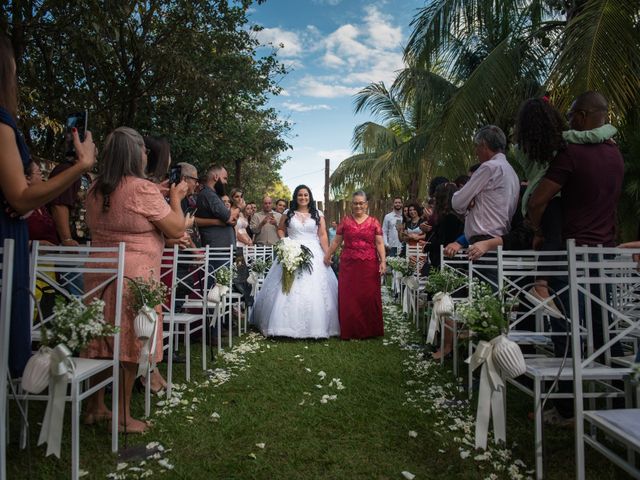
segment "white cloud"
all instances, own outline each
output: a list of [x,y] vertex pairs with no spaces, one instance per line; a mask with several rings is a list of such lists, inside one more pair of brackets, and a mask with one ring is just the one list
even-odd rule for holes
[[331,110],[330,106],[325,104],[321,104],[309,105],[300,103],[292,102],[284,102],[283,105],[287,109],[298,112],[304,112],[322,110]]
[[353,95],[358,92],[360,88],[342,84],[336,81],[329,80],[327,81],[321,81],[318,77],[306,76],[298,82],[298,88],[302,94],[312,97],[321,98],[334,98]]
[[345,61],[333,53],[328,52],[323,56],[322,60],[324,64],[330,67],[341,67],[345,65]]
[[292,58],[299,57],[303,51],[302,41],[297,32],[287,31],[277,27],[275,28],[265,28],[257,33],[258,40],[263,44],[272,44],[274,47],[279,48],[278,55],[282,58]]
[[390,23],[392,20],[391,16],[383,15],[374,5],[366,8],[367,12],[365,22],[368,35],[368,43],[376,48],[384,50],[398,48],[402,41],[402,31],[400,27],[394,26]]
[[316,152],[316,156],[321,159],[325,159],[327,158],[331,160],[331,170],[335,169],[343,160],[351,156],[352,152],[347,149],[337,149],[333,150],[322,150]]

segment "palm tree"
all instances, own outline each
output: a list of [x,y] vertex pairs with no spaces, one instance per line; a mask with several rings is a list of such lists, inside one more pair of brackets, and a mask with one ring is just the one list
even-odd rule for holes
[[335,196],[345,195],[359,188],[364,188],[374,196],[380,198],[395,194],[409,194],[413,199],[417,195],[419,182],[419,167],[420,161],[419,152],[411,147],[411,142],[416,133],[416,128],[414,116],[405,99],[400,96],[396,88],[387,89],[384,82],[369,84],[356,95],[354,111],[358,113],[367,110],[382,119],[383,123],[366,122],[354,128],[353,147],[358,153],[344,160],[331,176],[331,187]]
[[405,51],[405,60],[410,65],[423,65],[427,72],[439,67],[445,79],[458,88],[444,104],[439,126],[428,145],[428,154],[463,164],[471,145],[472,132],[483,123],[496,123],[508,132],[518,105],[525,98],[551,90],[554,102],[560,108],[566,108],[574,96],[586,90],[598,90],[610,100],[614,118],[624,118],[636,106],[640,98],[640,7],[638,3],[624,0],[435,0],[421,10],[412,23],[414,29]]

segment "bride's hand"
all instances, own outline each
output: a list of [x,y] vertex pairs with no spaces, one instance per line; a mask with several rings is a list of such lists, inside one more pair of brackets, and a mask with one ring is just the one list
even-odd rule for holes
[[324,257],[324,262],[326,266],[331,266],[332,262],[331,261],[331,256],[328,252]]

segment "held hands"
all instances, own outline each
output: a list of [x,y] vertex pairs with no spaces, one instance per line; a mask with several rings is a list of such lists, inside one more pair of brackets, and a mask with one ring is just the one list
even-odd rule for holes
[[386,266],[386,260],[382,261],[381,260],[379,267],[379,274],[381,275],[385,275],[387,267]]
[[76,164],[80,166],[84,172],[92,169],[96,162],[97,150],[92,138],[92,135],[90,131],[86,131],[84,142],[81,142],[76,127],[72,131],[73,142],[77,155],[77,160]]
[[331,260],[331,256],[330,252],[327,252],[324,257],[324,264],[327,266],[331,266],[332,262]]

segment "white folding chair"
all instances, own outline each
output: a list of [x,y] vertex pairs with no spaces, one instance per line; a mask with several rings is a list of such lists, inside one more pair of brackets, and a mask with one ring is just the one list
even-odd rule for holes
[[422,276],[422,268],[425,264],[427,260],[427,255],[424,251],[424,247],[417,245],[414,246],[406,245],[406,258],[409,262],[411,269],[410,277],[405,277],[404,281],[403,304],[408,301],[408,305],[403,305],[403,309],[406,308],[409,315],[413,315],[416,327],[418,327],[420,319],[419,304],[419,292],[424,289],[424,285],[426,278]]
[[[44,246],[35,241],[32,245],[31,270],[32,275],[31,282],[34,287],[37,279],[50,286],[64,298],[78,297],[83,301],[88,301],[94,298],[101,298],[106,288],[115,288],[116,294],[115,312],[113,322],[116,327],[120,326],[122,310],[122,301],[124,290],[125,243],[120,243],[118,247],[103,247],[81,246],[72,247],[54,246]],[[114,453],[118,450],[119,357],[120,347],[119,332],[113,336],[113,359],[72,358],[75,368],[73,372],[68,374],[69,393],[65,397],[66,402],[71,402],[72,466],[72,480],[79,478],[80,445],[79,430],[81,406],[82,401],[108,385],[112,384],[112,437],[111,446]],[[78,292],[78,286],[73,278],[83,275],[85,284],[89,275],[96,275],[100,277],[100,283],[88,292],[85,288]],[[22,392],[18,395],[18,399],[48,401],[49,395],[33,395]],[[110,375],[96,384],[89,384],[90,379],[96,375],[111,371]],[[42,320],[43,325],[52,320],[53,315]],[[68,293],[74,289],[78,293],[74,295]],[[71,289],[71,281],[75,285]]]
[[[602,409],[591,402],[588,410],[584,409],[584,383],[594,377],[592,372],[611,368],[600,363],[600,356],[610,360],[612,347],[632,335],[637,335],[640,330],[640,317],[626,308],[627,303],[624,297],[632,291],[637,291],[640,285],[640,274],[631,254],[640,254],[640,249],[635,250],[594,247],[578,247],[572,239],[568,242],[570,298],[572,315],[581,310],[580,302],[583,298],[585,316],[589,317],[597,313],[600,321],[592,321],[594,328],[601,322],[603,343],[600,347],[592,342],[583,342],[576,321],[571,324],[572,372],[575,380],[574,385],[576,468],[576,479],[585,478],[585,442],[635,478],[640,478],[640,471],[636,462],[636,454],[640,453],[640,409]],[[626,379],[625,390],[627,407],[631,406],[630,390],[628,380],[631,368],[616,368],[616,379]],[[626,458],[611,447],[611,441],[623,445],[627,451]],[[602,433],[610,441],[604,441],[597,433]],[[585,424],[589,427],[585,432]]]
[[[215,311],[215,319],[211,319],[216,322],[218,352],[222,352],[222,323],[223,319],[227,319],[228,323],[228,347],[232,346],[233,326],[233,314],[232,310],[234,305],[241,301],[241,295],[233,292],[233,279],[230,279],[227,292],[222,298]],[[228,247],[210,247],[209,252],[209,272],[210,278],[214,278],[217,271],[223,267],[231,267],[234,263],[235,246],[231,245]],[[209,281],[210,288],[214,287],[214,281]]]
[[[171,291],[169,304],[163,306],[166,312],[163,320],[169,325],[168,339],[169,337],[168,354],[168,396],[171,392],[173,365],[173,352],[177,344],[177,338],[181,334],[185,347],[185,377],[188,382],[191,376],[191,337],[193,333],[201,332],[202,338],[202,369],[206,370],[207,321],[206,323],[207,309],[206,294],[208,290],[207,259],[209,247],[199,248],[180,249],[176,246],[169,251],[165,250],[167,256],[162,273],[170,279]],[[183,310],[195,310],[192,314]]]
[[0,338],[2,342],[0,349],[0,480],[6,480],[6,448],[7,434],[6,427],[8,415],[7,408],[8,357],[11,314],[11,306],[13,290],[12,286],[13,278],[14,248],[14,239],[5,239],[2,248],[0,248],[0,256],[2,256],[0,294]]

